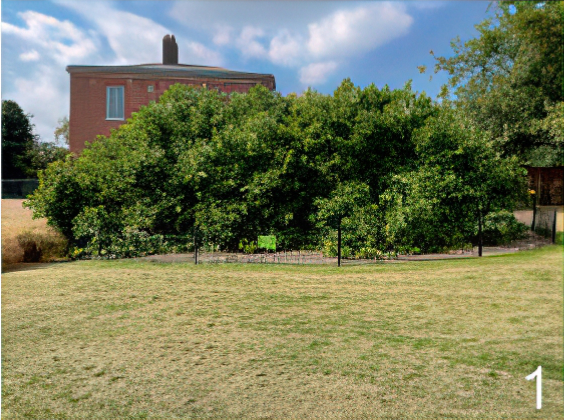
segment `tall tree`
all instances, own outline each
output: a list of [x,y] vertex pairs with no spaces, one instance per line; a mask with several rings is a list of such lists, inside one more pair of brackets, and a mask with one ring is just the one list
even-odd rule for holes
[[480,36],[462,43],[458,37],[452,44],[454,55],[450,58],[436,57],[435,72],[443,70],[450,74],[449,85],[455,89],[457,105],[465,111],[481,128],[489,131],[500,149],[507,155],[518,155],[523,163],[543,165],[562,164],[564,155],[564,145],[561,134],[552,128],[555,120],[557,125],[562,123],[562,103],[564,99],[563,81],[564,33],[564,1],[547,2],[503,1],[491,3],[495,13],[476,26]]
[[[484,220],[489,213],[512,208],[526,193],[526,172],[520,165],[516,157],[501,157],[495,150],[486,133],[479,129],[459,111],[444,105],[441,114],[428,119],[426,126],[417,131],[416,137],[419,166],[416,171],[399,175],[395,186],[385,194],[389,201],[396,201],[390,208],[387,222],[395,240],[410,245],[415,245],[427,251],[436,251],[442,248],[453,248],[475,240],[481,255]],[[397,202],[397,195],[404,199]]]
[[66,115],[58,120],[58,125],[54,131],[55,143],[59,145],[69,145],[69,120]]
[[356,212],[370,203],[369,188],[366,184],[355,182],[347,182],[339,184],[327,199],[319,199],[316,203],[319,209],[315,217],[322,223],[338,231],[337,247],[338,265],[341,266],[341,250],[342,228],[343,219],[351,216]]
[[25,114],[21,107],[15,101],[9,100],[2,100],[2,179],[12,179],[25,178],[28,170],[31,165],[31,153],[34,147],[36,141],[36,137],[33,133],[33,125],[31,122],[32,114]]

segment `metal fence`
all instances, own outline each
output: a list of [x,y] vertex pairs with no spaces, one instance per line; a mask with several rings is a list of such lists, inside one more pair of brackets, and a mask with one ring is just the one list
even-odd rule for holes
[[[197,257],[198,264],[203,263],[232,263],[255,264],[321,265],[333,265],[337,266],[337,257],[329,257],[318,251],[313,251],[296,250],[292,251],[287,251],[269,252],[253,254],[218,252],[198,252]],[[193,253],[180,255],[157,256],[143,257],[146,259],[158,262],[195,262]],[[382,263],[384,260],[370,259],[341,259],[341,265],[360,265],[378,263]]]
[[564,235],[564,206],[537,206],[534,211],[532,209],[528,210],[519,210],[514,212],[516,219],[528,226],[538,234],[550,238],[555,242],[561,242]]
[[16,179],[8,180],[2,179],[2,188],[1,199],[25,199],[28,195],[32,194],[39,185],[39,181],[36,179]]
[[239,261],[237,261],[243,263],[288,264],[328,264],[333,262],[337,259],[324,256],[323,253],[314,251],[280,251],[280,252],[252,254],[244,254],[238,255]]
[[531,229],[538,234],[552,239],[552,243],[559,241],[560,243],[563,229],[562,224],[563,224],[562,220],[563,214],[561,209],[554,207],[556,208],[544,207],[546,208],[539,207],[533,214],[533,220],[531,225]]

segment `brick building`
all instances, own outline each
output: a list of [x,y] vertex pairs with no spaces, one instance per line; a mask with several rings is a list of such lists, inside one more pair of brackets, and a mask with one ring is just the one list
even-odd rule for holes
[[69,128],[70,152],[81,153],[86,141],[91,142],[99,135],[109,135],[111,129],[118,127],[142,106],[156,100],[172,85],[178,83],[196,86],[201,86],[227,93],[236,92],[244,93],[257,84],[261,84],[273,91],[276,87],[274,75],[233,71],[218,67],[212,67],[178,64],[178,48],[174,36],[166,35],[163,40],[163,63],[119,66],[85,66],[69,65],[66,69],[70,76],[70,109]]

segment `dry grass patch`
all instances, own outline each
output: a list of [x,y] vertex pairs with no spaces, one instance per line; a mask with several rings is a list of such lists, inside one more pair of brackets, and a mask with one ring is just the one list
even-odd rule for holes
[[13,264],[23,262],[29,262],[50,261],[62,257],[66,247],[66,243],[65,239],[51,228],[47,226],[45,219],[32,220],[32,210],[21,207],[24,200],[18,199],[2,199],[1,221],[2,235],[2,268],[4,269]]
[[[560,418],[563,406],[562,367],[563,290],[562,285],[562,246],[491,258],[345,267],[216,265],[172,265],[130,261],[84,261],[4,274],[2,302],[3,412],[4,418],[362,418]],[[523,379],[539,365],[543,365],[544,405],[541,413],[535,412],[535,384]]]

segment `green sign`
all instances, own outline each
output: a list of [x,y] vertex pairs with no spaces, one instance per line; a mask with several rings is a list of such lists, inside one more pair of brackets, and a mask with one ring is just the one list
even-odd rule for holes
[[272,250],[276,251],[276,237],[272,235],[268,236],[258,236],[258,248],[264,248],[268,250]]

